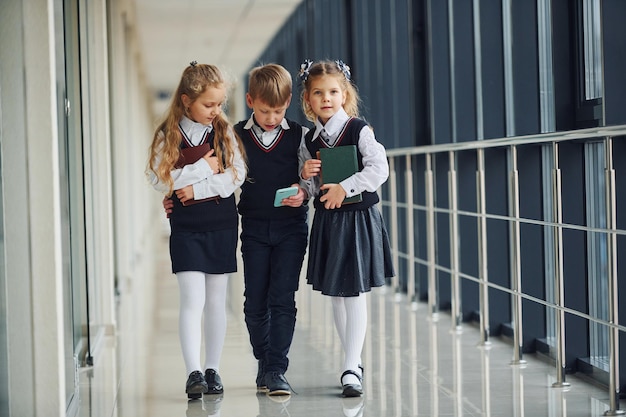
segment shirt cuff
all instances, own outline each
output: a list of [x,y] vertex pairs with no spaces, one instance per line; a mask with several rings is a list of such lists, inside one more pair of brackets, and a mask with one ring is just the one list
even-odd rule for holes
[[346,193],[346,198],[349,198],[356,195],[360,193],[360,192],[356,186],[356,182],[352,179],[349,178],[339,183],[340,184]]
[[194,193],[194,200],[200,200],[209,197],[208,192],[208,185],[206,179],[205,181],[201,181],[192,185]]

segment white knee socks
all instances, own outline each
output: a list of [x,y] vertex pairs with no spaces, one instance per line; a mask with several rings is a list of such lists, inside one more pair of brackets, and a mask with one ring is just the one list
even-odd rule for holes
[[[361,355],[367,328],[367,312],[366,295],[363,293],[356,297],[331,297],[333,309],[335,325],[344,349],[345,356],[344,361],[344,370],[351,370],[360,374]],[[343,378],[343,383],[357,383],[358,381],[356,377],[352,375],[348,375]]]
[[204,369],[212,369],[219,370],[219,364],[225,338],[227,326],[226,305],[228,275],[223,274],[219,275],[206,275],[206,299],[204,309],[205,352],[205,365]]
[[[225,305],[228,274],[212,275],[194,271],[185,271],[176,274],[179,282],[180,298],[179,335],[183,357],[188,375],[195,370],[203,371],[208,368],[218,369],[226,331],[226,316]],[[202,320],[204,314],[205,348],[205,367],[201,368],[200,354],[202,342]]]

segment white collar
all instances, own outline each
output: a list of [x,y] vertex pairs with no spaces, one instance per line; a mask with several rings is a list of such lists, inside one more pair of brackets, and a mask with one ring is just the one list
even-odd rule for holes
[[[244,129],[247,130],[251,129],[253,126],[257,126],[254,119],[254,113],[252,113],[250,117],[244,126]],[[289,125],[286,119],[284,117],[279,125],[283,130],[287,130],[289,129]],[[264,130],[263,129],[259,127],[260,130]],[[276,130],[277,126],[274,130]]]
[[205,134],[210,133],[213,129],[213,125],[204,125],[193,121],[185,116],[183,116],[179,123],[180,126],[183,132],[192,143],[192,144],[197,145],[203,138]]
[[345,124],[350,118],[350,117],[345,111],[342,106],[327,122],[324,126],[317,117],[315,121],[315,132],[313,136],[312,141],[316,139],[320,134],[323,130],[327,134],[329,138],[334,138],[342,129]]

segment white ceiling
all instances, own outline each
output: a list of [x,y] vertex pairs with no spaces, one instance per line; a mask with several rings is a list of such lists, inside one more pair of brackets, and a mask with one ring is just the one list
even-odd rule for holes
[[148,85],[153,92],[154,102],[154,110],[159,117],[170,100],[161,98],[175,89],[184,68],[193,60],[217,65],[232,79],[239,81],[266,47],[268,43],[302,0],[136,0],[137,29],[141,47],[141,53]]

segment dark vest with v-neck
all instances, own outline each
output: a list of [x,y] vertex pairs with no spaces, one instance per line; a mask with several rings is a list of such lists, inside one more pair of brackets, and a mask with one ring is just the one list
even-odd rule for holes
[[[362,156],[358,149],[359,136],[362,128],[368,125],[364,120],[352,117],[348,120],[340,133],[338,138],[333,147],[351,145],[355,145],[357,150],[358,168],[360,172],[363,168]],[[333,209],[333,211],[348,211],[361,210],[370,207],[379,202],[379,198],[377,192],[372,192],[362,191],[362,201],[357,203],[345,204],[337,209]],[[315,129],[311,129],[305,136],[305,143],[311,155],[315,158],[318,150],[323,147],[331,148],[320,136],[316,140],[312,141]],[[320,194],[315,196],[314,205],[316,209],[325,209],[324,204],[319,200]]]
[[277,189],[288,187],[295,183],[299,183],[299,173],[298,152],[302,136],[302,125],[287,119],[290,129],[280,129],[272,143],[267,146],[256,135],[253,129],[243,129],[248,120],[240,122],[234,126],[236,132],[242,140],[247,156],[248,171],[246,180],[241,187],[241,193],[238,208],[240,214],[251,218],[268,219],[277,219],[294,217],[306,213],[309,208],[305,205],[298,207],[290,207],[286,206],[274,207],[274,197]]
[[[234,194],[226,198],[222,198],[198,203],[184,207],[174,192],[172,195],[173,207],[169,217],[172,231],[193,232],[203,232],[233,228],[238,227],[238,220]],[[208,142],[213,149],[215,133],[213,130],[202,139],[198,146]],[[185,137],[181,130],[183,135],[183,139],[180,145],[181,149],[193,146]]]

